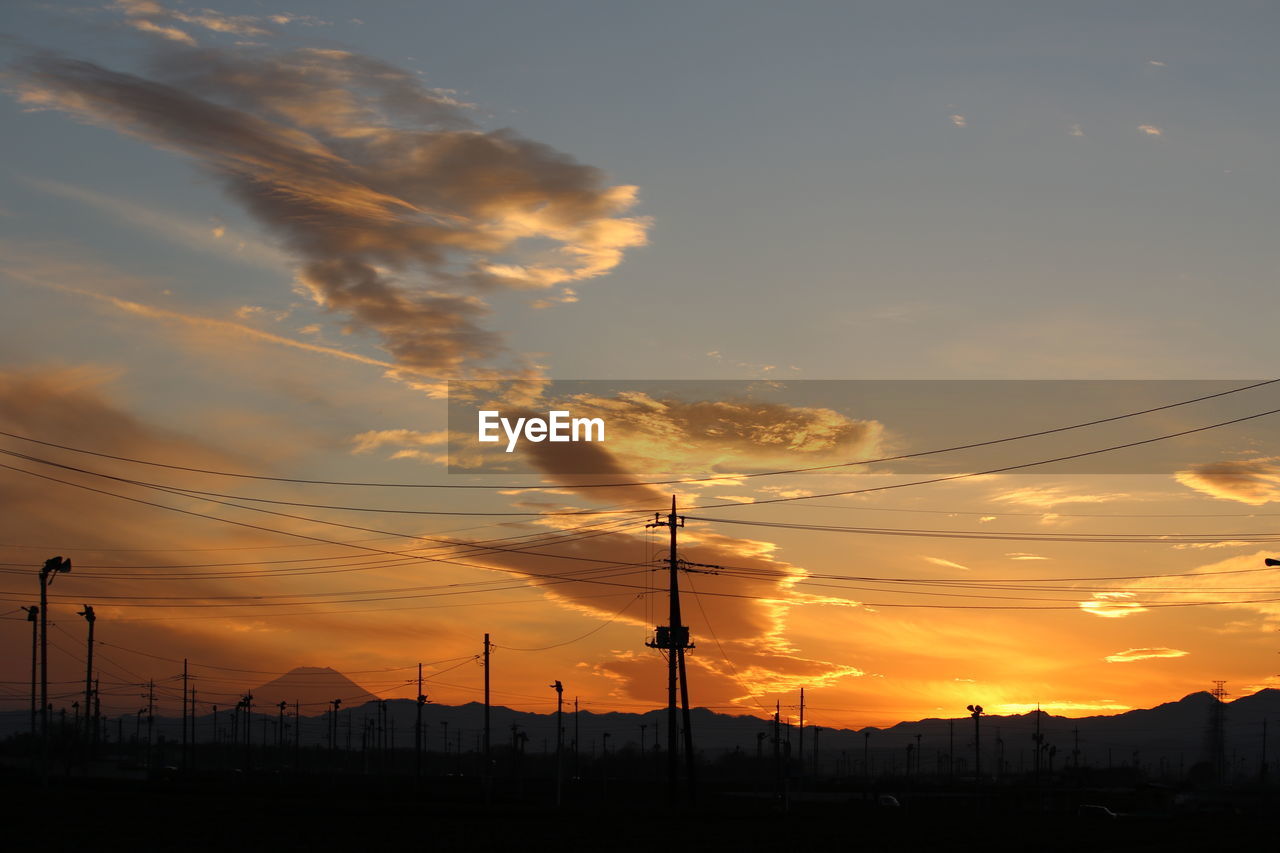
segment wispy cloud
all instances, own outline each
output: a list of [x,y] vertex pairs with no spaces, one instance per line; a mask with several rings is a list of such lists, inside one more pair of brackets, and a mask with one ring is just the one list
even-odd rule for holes
[[[395,363],[336,348],[299,340],[262,330],[243,323],[185,313],[111,295],[64,285],[61,280],[100,275],[101,271],[82,267],[67,262],[49,263],[29,258],[24,261],[13,252],[5,252],[7,264],[2,267],[5,274],[16,281],[88,299],[131,315],[220,336],[244,338],[368,365],[384,369],[389,377],[408,381],[415,372]],[[77,274],[68,276],[69,271]]]
[[922,559],[935,565],[948,568],[952,568],[964,571],[972,571],[969,567],[963,565],[952,561],[941,558],[929,556],[923,556]]
[[264,242],[242,235],[229,234],[225,225],[211,221],[204,222],[194,221],[173,211],[148,206],[123,198],[54,180],[23,177],[22,182],[45,193],[80,203],[114,219],[123,221],[185,247],[233,259],[278,272],[288,269],[291,260],[288,254]]
[[955,127],[962,128],[966,127],[968,122],[966,116],[956,113],[949,116],[951,122]]
[[386,447],[395,448],[389,458],[394,459],[416,459],[436,464],[448,464],[448,455],[439,449],[447,443],[449,435],[447,430],[425,432],[408,429],[389,429],[363,432],[352,437],[352,454],[362,454]]
[[1268,621],[1280,620],[1280,605],[1264,592],[1280,579],[1280,569],[1264,567],[1264,559],[1272,553],[1263,551],[1233,556],[1212,564],[1197,567],[1179,575],[1144,578],[1125,583],[1122,591],[1095,593],[1092,601],[1080,602],[1081,609],[1099,616],[1120,617],[1142,612],[1149,606],[1168,605],[1200,606],[1212,603],[1217,608],[1239,608],[1262,615]]
[[1180,484],[1216,498],[1258,506],[1280,500],[1280,457],[1256,457],[1249,459],[1210,463],[1177,472],[1174,477]]
[[1158,137],[1163,136],[1164,132],[1162,128],[1151,124],[1139,124],[1139,130],[1146,135]]
[[245,37],[264,37],[273,34],[266,25],[267,21],[279,25],[290,23],[294,17],[286,14],[272,15],[265,19],[246,15],[229,15],[207,8],[194,12],[171,9],[154,0],[115,0],[112,6],[122,14],[126,25],[136,30],[187,46],[196,46],[196,38],[182,26],[213,32]]
[[1093,594],[1090,600],[1079,602],[1080,609],[1095,616],[1110,618],[1121,618],[1148,611],[1146,607],[1136,600],[1136,594],[1129,592],[1101,592]]
[[1182,650],[1165,647],[1154,647],[1152,648],[1133,648],[1107,656],[1103,660],[1112,663],[1122,663],[1133,662],[1150,659],[1160,659],[1184,657],[1190,653]]
[[1072,493],[1059,486],[1029,486],[993,495],[993,500],[1038,508],[1046,509],[1065,504],[1095,504],[1127,499],[1130,495],[1123,493]]

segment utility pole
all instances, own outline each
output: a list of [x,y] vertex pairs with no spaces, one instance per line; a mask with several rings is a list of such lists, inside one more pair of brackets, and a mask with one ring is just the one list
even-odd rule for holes
[[40,609],[38,605],[21,608],[27,612],[27,619],[32,625],[31,685],[30,706],[32,741],[34,745],[37,734],[37,691]]
[[1266,782],[1268,772],[1267,761],[1267,729],[1268,725],[1266,717],[1262,721],[1261,753],[1260,762],[1260,780]]
[[332,712],[330,716],[331,727],[330,736],[330,748],[331,752],[336,751],[337,747],[338,731],[338,710],[341,705],[342,699],[331,700]]
[[147,745],[147,767],[150,768],[151,764],[151,755],[153,739],[154,723],[155,693],[153,680],[148,680],[147,707],[148,734]]
[[490,634],[485,632],[484,639],[483,661],[484,679],[484,708],[483,753],[487,776],[490,760],[491,734],[490,666],[492,646],[490,640]]
[[948,720],[949,736],[948,759],[948,776],[954,778],[954,726],[955,720],[952,718]]
[[84,704],[86,742],[89,741],[91,700],[93,695],[93,661],[95,616],[92,606],[85,604],[78,614],[84,617],[88,624],[88,630]]
[[196,763],[195,758],[195,754],[197,751],[198,733],[196,725],[197,716],[196,711],[197,706],[196,699],[197,690],[194,685],[190,688],[189,704],[190,702],[190,763],[193,767]]
[[564,729],[562,721],[563,705],[563,684],[557,679],[552,686],[557,695],[556,726],[556,788],[555,803],[558,809],[562,803],[563,765],[563,741]]
[[188,763],[188,720],[189,678],[188,659],[184,657],[183,662],[182,684],[182,746],[183,766],[186,767]]
[[246,751],[245,756],[245,770],[248,771],[252,769],[252,733],[251,729],[252,717],[252,705],[253,697],[251,693],[246,692],[243,700],[245,704],[246,715],[245,720],[245,745]]
[[772,735],[773,754],[775,770],[775,797],[785,806],[784,783],[785,773],[782,762],[780,712],[780,701],[775,701],[775,713],[773,717]]
[[415,776],[420,779],[422,774],[422,715],[426,697],[423,691],[423,684],[422,663],[418,662],[418,668],[416,713],[415,726]]
[[47,589],[57,574],[71,571],[71,560],[56,556],[46,560],[39,574],[40,584],[39,622],[40,632],[40,671],[41,689],[40,693],[42,756],[41,776],[42,784],[47,784],[49,766],[49,714],[48,691],[48,645],[47,624],[48,606]]
[[[574,758],[574,772],[575,776],[580,776],[579,756],[580,732],[580,724],[579,697],[574,696],[574,723],[575,727],[573,740]],[[643,746],[641,752],[641,758],[643,761]]]
[[813,760],[811,769],[816,786],[819,775],[819,736],[822,729],[818,726],[814,726],[813,751]]
[[803,790],[805,775],[804,752],[804,734],[805,690],[802,686],[800,689],[798,751],[798,764],[799,786],[798,790]]
[[1035,756],[1033,764],[1035,785],[1038,789],[1041,779],[1041,770],[1042,756],[1044,748],[1044,739],[1041,730],[1041,716],[1039,703],[1037,703],[1036,712],[1036,727],[1032,739],[1035,744]]
[[670,531],[669,550],[669,625],[656,627],[655,639],[645,644],[666,651],[668,668],[668,795],[672,805],[679,803],[679,722],[677,716],[677,689],[678,685],[683,715],[683,723],[689,793],[692,799],[694,787],[694,760],[688,692],[684,655],[685,650],[692,647],[689,641],[689,631],[681,622],[678,575],[679,567],[677,548],[678,529],[684,526],[685,518],[676,514],[676,496],[672,495],[671,511],[664,522],[660,514],[655,514],[655,520],[646,527],[668,527]]
[[869,744],[871,732],[867,729],[864,729],[861,733],[864,738],[863,763],[864,782],[867,794],[869,798],[870,784]]

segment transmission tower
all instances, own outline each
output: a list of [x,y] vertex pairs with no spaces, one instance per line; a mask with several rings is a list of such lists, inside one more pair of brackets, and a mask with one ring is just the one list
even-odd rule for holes
[[1209,756],[1215,781],[1220,782],[1224,781],[1226,773],[1225,738],[1225,699],[1229,694],[1225,691],[1225,680],[1215,680],[1212,695],[1214,701],[1211,707],[1209,729]]

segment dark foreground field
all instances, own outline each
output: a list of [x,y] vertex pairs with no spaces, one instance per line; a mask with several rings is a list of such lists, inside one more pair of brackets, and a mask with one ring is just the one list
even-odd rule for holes
[[371,787],[346,780],[233,778],[127,780],[51,779],[46,788],[34,779],[9,776],[3,783],[5,849],[88,850],[331,850],[360,849],[619,851],[808,851],[865,850],[1098,851],[1254,850],[1274,848],[1276,821],[1268,807],[1177,815],[1081,814],[1079,810],[1047,812],[980,800],[932,800],[902,795],[899,807],[880,807],[846,796],[796,802],[784,813],[771,798],[706,793],[698,806],[676,816],[642,792],[588,805],[582,801],[557,810],[544,789],[523,790],[521,802],[496,796],[491,806],[447,791],[414,788],[413,782]]

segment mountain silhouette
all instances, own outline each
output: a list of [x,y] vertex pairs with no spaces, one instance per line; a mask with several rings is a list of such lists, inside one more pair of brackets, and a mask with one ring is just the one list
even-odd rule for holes
[[338,671],[327,667],[297,667],[279,677],[248,690],[253,695],[255,708],[264,709],[284,701],[292,711],[295,702],[299,703],[304,716],[317,714],[327,708],[334,699],[341,699],[342,707],[358,707],[377,700],[376,696]]
[[[1012,715],[983,715],[980,722],[984,767],[988,772],[1029,770],[1033,763],[1036,726],[1045,744],[1055,746],[1058,769],[1075,760],[1092,767],[1189,767],[1205,760],[1206,736],[1214,700],[1208,692],[1197,692],[1154,707],[1110,715],[1068,718],[1037,711]],[[240,691],[253,693],[254,718],[276,718],[278,703],[285,702],[288,717],[297,701],[302,719],[300,744],[325,745],[334,726],[339,741],[360,745],[361,732],[381,717],[388,729],[388,746],[410,749],[419,708],[413,699],[388,699],[380,715],[375,695],[340,672],[326,667],[299,667],[272,681]],[[849,767],[866,748],[876,768],[905,768],[909,746],[916,750],[917,767],[946,767],[949,756],[966,766],[973,756],[973,719],[960,707],[953,718],[931,718],[863,729],[822,727],[818,742],[825,768]],[[666,708],[639,713],[584,710],[577,717],[567,709],[564,718],[566,747],[576,738],[583,755],[633,750],[668,743]],[[1280,717],[1280,690],[1267,689],[1224,703],[1223,758],[1231,774],[1254,772],[1263,753],[1266,721]],[[769,743],[773,721],[758,716],[721,714],[701,707],[692,709],[692,726],[697,750],[708,759],[735,752],[751,755]],[[429,751],[444,751],[447,736],[450,752],[479,750],[483,730],[484,706],[476,702],[453,706],[428,702],[422,709],[424,744]],[[491,708],[491,737],[495,748],[509,747],[518,738],[529,753],[540,753],[555,748],[555,713],[533,713],[496,705]],[[181,720],[162,704],[155,719],[156,735],[174,742],[181,739]],[[0,712],[0,734],[8,736],[29,730],[29,713],[26,709]],[[203,741],[215,729],[205,693],[194,727]],[[224,715],[235,705],[223,688],[217,704]],[[798,748],[797,733],[783,721],[781,736]],[[806,725],[805,754],[812,756],[814,729]],[[335,719],[332,699],[343,700]],[[217,725],[227,728],[229,715]]]

